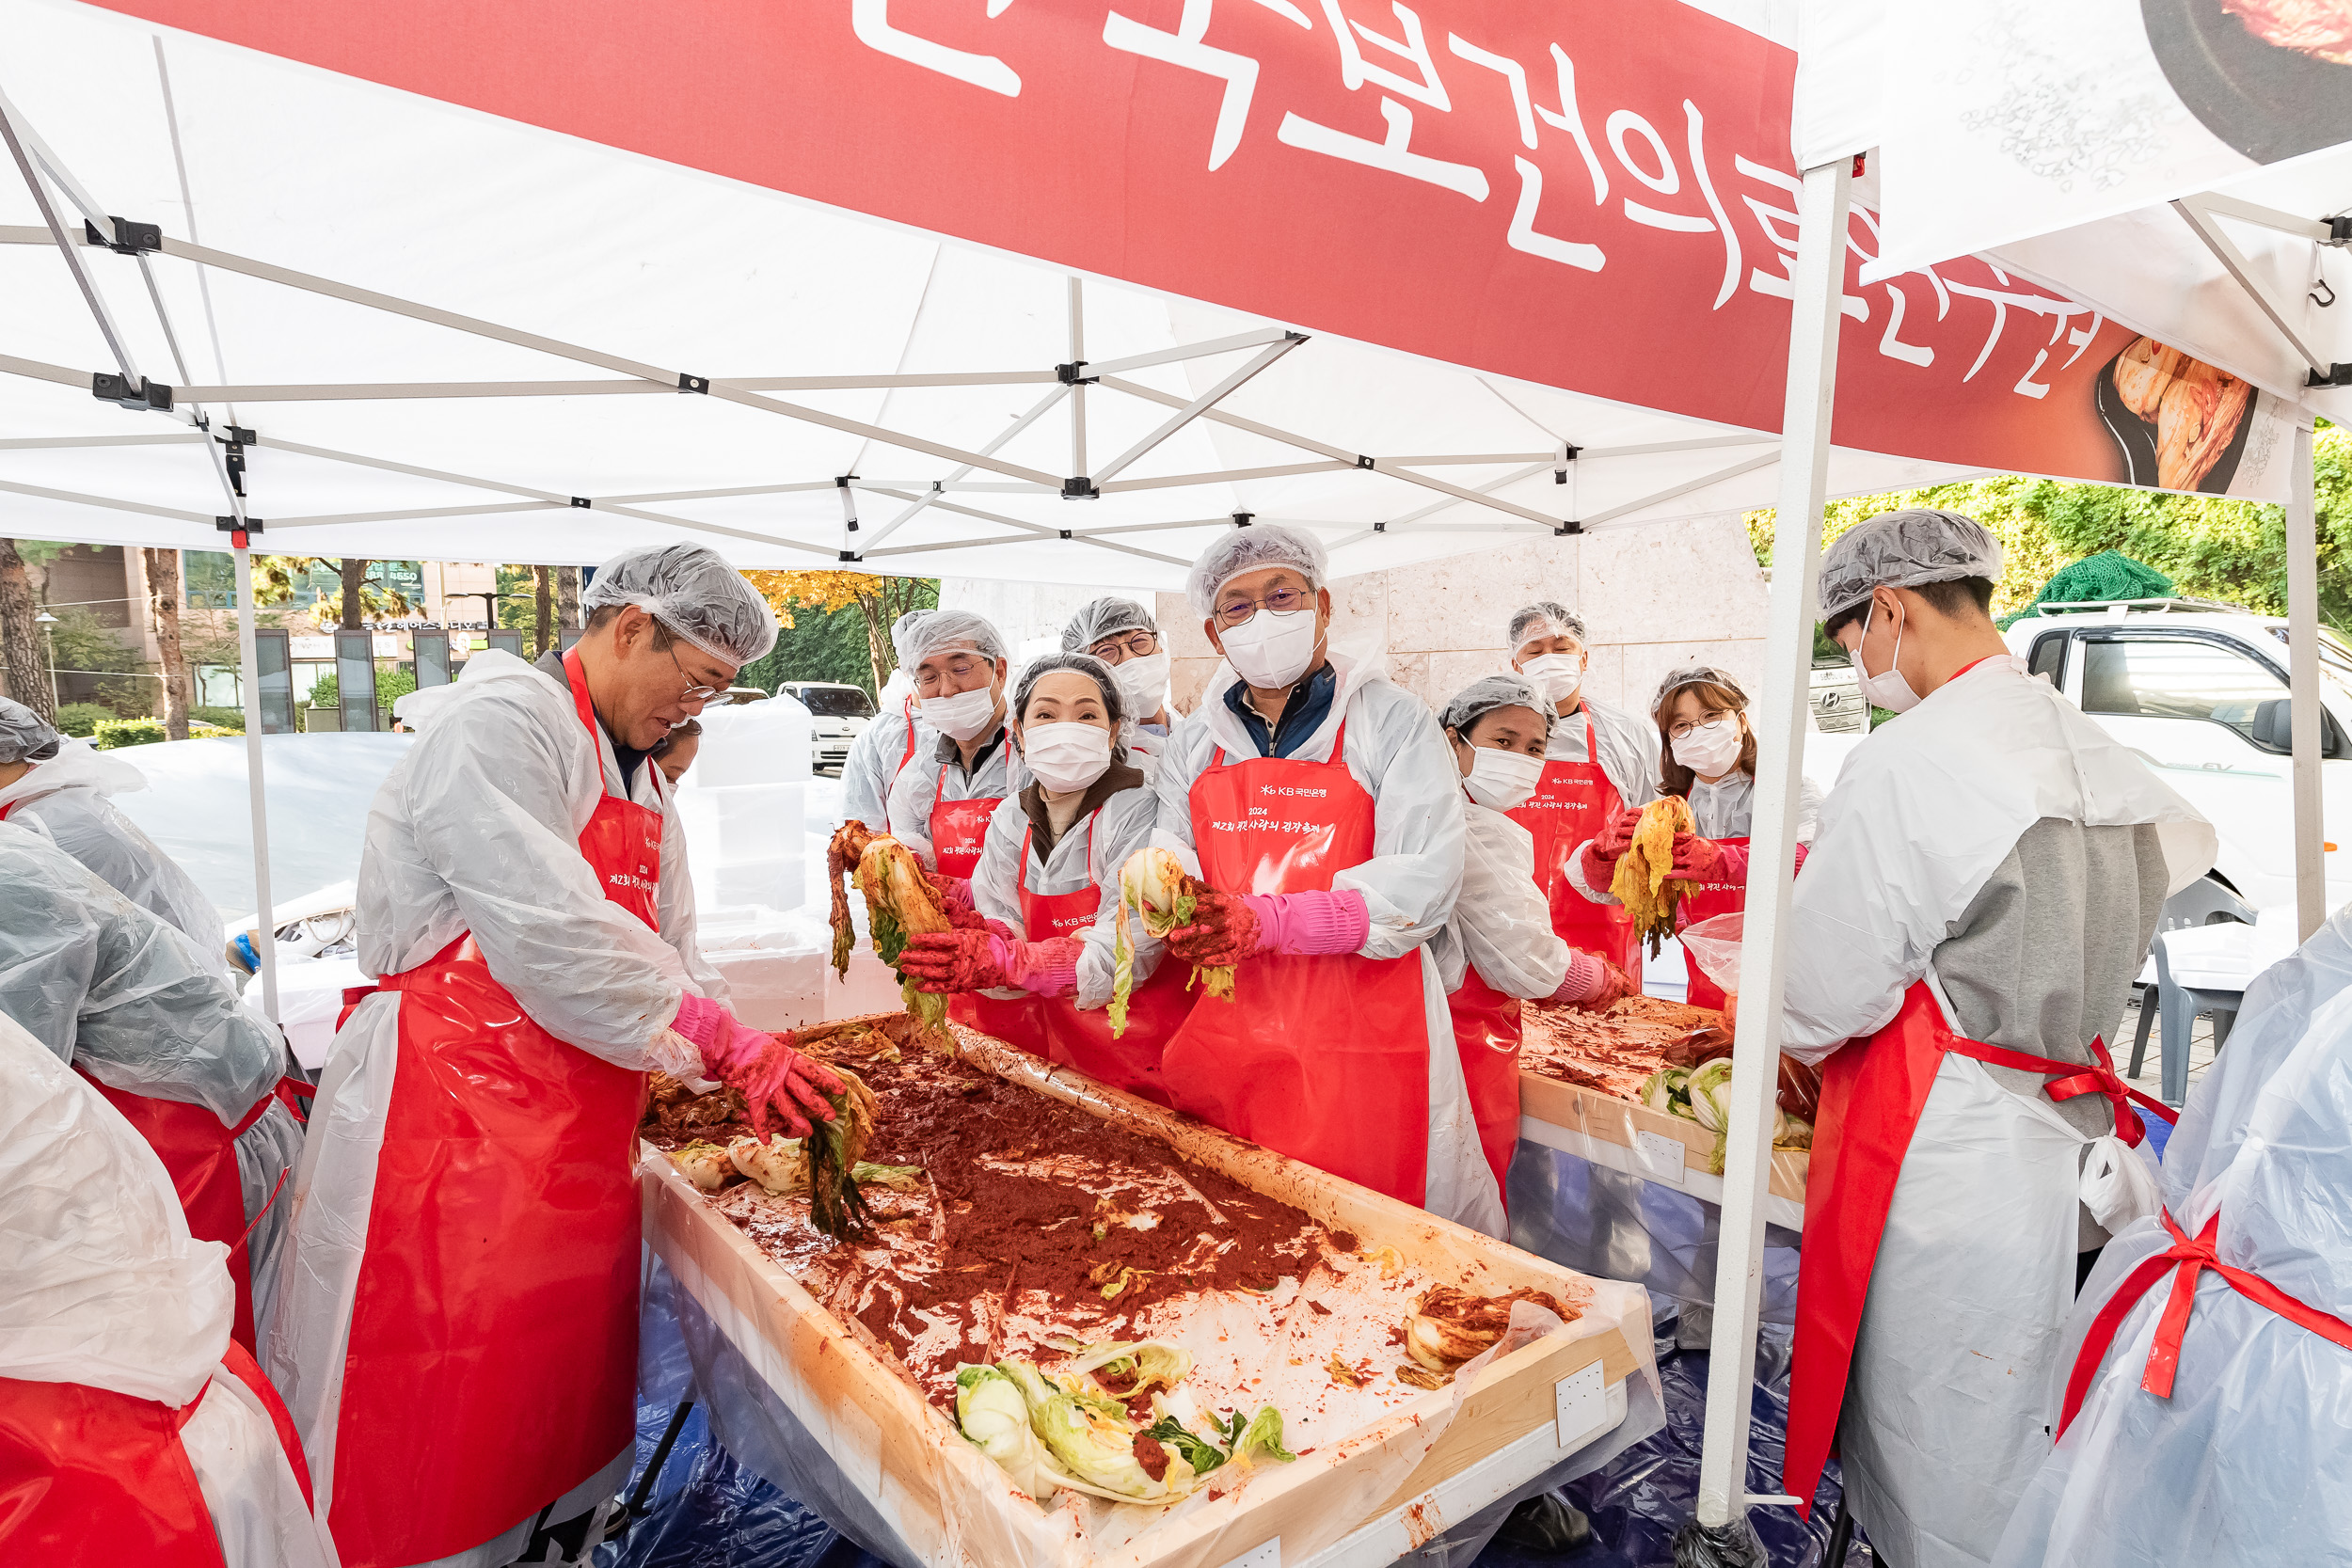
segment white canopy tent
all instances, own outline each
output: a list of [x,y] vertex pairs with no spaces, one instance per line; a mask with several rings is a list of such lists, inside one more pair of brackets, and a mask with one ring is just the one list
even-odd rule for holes
[[[1816,595],[1840,322],[1834,236],[1844,233],[1858,165],[1868,171],[1884,243],[1865,278],[1899,277],[1969,253],[2098,308],[2122,324],[2244,378],[2279,399],[2293,429],[2285,478],[2297,918],[2307,939],[2325,919],[2312,417],[2352,418],[2352,311],[2334,309],[2352,279],[2344,214],[2352,211],[2352,65],[2269,59],[2225,7],[2109,3],[2021,8],[1975,0],[1927,8],[1875,0],[1804,0],[1794,141],[1805,185],[1784,434],[1791,448],[1809,442],[1817,462],[1782,465],[1775,562],[1802,568],[1774,574],[1766,667],[1802,678]],[[1751,977],[1740,1014],[1698,1521],[1711,1529],[1736,1528],[1749,1503],[1796,1500],[1749,1496],[1744,1484],[1771,1141],[1803,720],[1792,685],[1768,686],[1762,734],[1791,737],[1758,779],[1744,973]]]

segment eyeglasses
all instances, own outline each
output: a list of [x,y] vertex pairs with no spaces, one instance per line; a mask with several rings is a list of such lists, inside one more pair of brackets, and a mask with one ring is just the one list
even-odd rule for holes
[[1732,711],[1720,709],[1708,712],[1697,721],[1680,721],[1671,726],[1668,731],[1669,738],[1677,740],[1687,738],[1696,728],[1720,724],[1734,718]]
[[1252,618],[1261,609],[1276,614],[1295,613],[1310,608],[1314,600],[1311,594],[1281,586],[1272,591],[1262,600],[1237,599],[1219,607],[1216,617],[1225,627],[1236,627]]
[[1128,657],[1148,657],[1159,649],[1158,638],[1149,630],[1137,629],[1128,634],[1107,638],[1094,644],[1089,651],[1095,657],[1115,664]]
[[933,695],[943,678],[951,678],[961,686],[978,669],[993,673],[993,662],[974,657],[959,657],[943,666],[934,666],[915,673],[914,683],[919,695]]
[[687,672],[679,661],[674,644],[667,651],[679,673],[688,684],[679,700],[690,703],[706,703],[723,694],[726,689],[699,683],[691,673]]

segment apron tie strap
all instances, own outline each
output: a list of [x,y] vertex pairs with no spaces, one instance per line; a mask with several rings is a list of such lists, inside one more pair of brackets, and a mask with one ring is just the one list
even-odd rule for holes
[[2162,1400],[2171,1397],[2185,1332],[2193,1310],[2200,1274],[2209,1269],[2242,1295],[2283,1318],[2346,1349],[2352,1349],[2352,1324],[2288,1295],[2259,1275],[2218,1261],[2217,1251],[2217,1211],[2195,1239],[2188,1238],[2167,1210],[2160,1216],[2175,1244],[2137,1265],[2096,1315],[2071,1371],[2057,1433],[2061,1437],[2077,1414],[2090,1384],[2125,1317],[2163,1275],[2172,1273],[2173,1280],[2143,1371],[2140,1389]]
[[2146,1109],[2169,1125],[2176,1122],[2178,1114],[2162,1102],[2131,1087],[2115,1071],[2113,1061],[2100,1037],[2090,1044],[2096,1061],[2090,1065],[2065,1062],[1955,1037],[1946,1050],[1987,1064],[2056,1077],[2042,1087],[2052,1101],[2062,1101],[2084,1094],[2100,1093],[2111,1101],[2117,1135],[2128,1146],[2138,1146],[2144,1135],[2144,1126],[2133,1105]]

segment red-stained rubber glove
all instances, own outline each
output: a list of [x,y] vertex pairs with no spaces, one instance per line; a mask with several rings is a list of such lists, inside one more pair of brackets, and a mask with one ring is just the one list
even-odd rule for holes
[[844,1092],[845,1086],[834,1071],[795,1050],[788,1033],[781,1038],[743,1025],[719,1005],[691,993],[683,998],[671,1028],[696,1046],[707,1075],[743,1094],[755,1135],[765,1141],[771,1136],[771,1112],[777,1126],[787,1137],[805,1138],[814,1120],[832,1120],[834,1114],[824,1096]]
[[1748,853],[1745,846],[1728,846],[1692,833],[1676,835],[1670,876],[1693,881],[1745,885]]
[[902,972],[917,978],[921,990],[944,994],[1012,987],[1048,997],[1068,994],[1076,989],[1076,960],[1083,942],[1078,938],[1057,938],[1039,942],[1018,942],[985,928],[920,934],[911,939],[898,962]]
[[1632,834],[1641,818],[1640,809],[1627,809],[1603,826],[1579,851],[1580,865],[1586,885],[1599,891],[1606,891],[1613,879],[1615,865],[1630,846]]
[[1549,1001],[1590,1011],[1604,1011],[1619,1000],[1635,992],[1636,988],[1625,972],[1610,960],[1572,948],[1568,974]]
[[971,897],[969,879],[950,877],[931,870],[925,874],[951,925],[960,930],[983,928],[987,924],[977,912]]
[[1369,935],[1369,912],[1361,893],[1352,890],[1313,891],[1261,895],[1231,895],[1196,883],[1197,909],[1194,923],[1169,933],[1170,951],[1189,962],[1205,967],[1230,965],[1262,952],[1294,956],[1329,956],[1358,952]]

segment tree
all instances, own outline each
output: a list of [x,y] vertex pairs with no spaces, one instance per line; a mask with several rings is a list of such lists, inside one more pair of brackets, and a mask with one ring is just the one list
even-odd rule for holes
[[861,618],[876,693],[898,666],[889,633],[894,622],[906,611],[937,604],[937,584],[934,579],[888,577],[844,571],[748,571],[743,574],[769,603],[784,628],[793,627],[795,606],[829,614],[854,607]]
[[532,655],[536,658],[557,644],[554,612],[554,568],[545,565],[534,565],[531,568],[533,589]]
[[155,628],[162,673],[163,717],[168,739],[181,740],[188,737],[188,712],[192,695],[183,642],[180,613],[182,593],[180,552],[170,548],[143,548],[142,553],[149,608]]
[[405,615],[415,608],[405,593],[389,583],[373,579],[369,573],[377,562],[371,560],[256,555],[251,561],[256,606],[287,603],[307,588],[312,571],[333,572],[341,587],[340,624],[344,629],[363,629],[368,619]]
[[25,562],[15,539],[0,538],[0,679],[4,679],[7,694],[35,711],[44,721],[55,721],[55,709],[48,670],[41,655],[36,617],[37,611]]
[[581,626],[580,595],[580,568],[574,566],[557,567],[559,627],[563,631],[579,631]]

